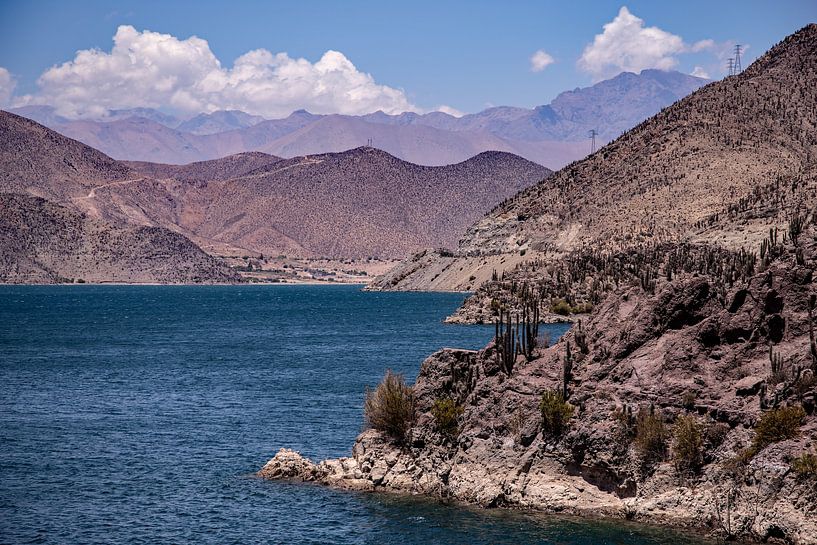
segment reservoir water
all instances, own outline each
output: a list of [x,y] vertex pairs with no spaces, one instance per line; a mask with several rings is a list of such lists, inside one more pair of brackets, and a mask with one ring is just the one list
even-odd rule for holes
[[[263,481],[252,476],[280,447],[294,448],[314,459],[349,454],[355,436],[361,429],[364,386],[376,384],[388,367],[413,380],[423,358],[442,346],[481,348],[491,339],[493,327],[444,325],[440,321],[463,301],[462,294],[400,293],[365,293],[355,286],[76,286],[0,286],[0,543],[90,544],[95,543],[502,544],[694,544],[702,541],[669,531],[617,522],[599,522],[445,505],[426,499],[342,492],[315,486]],[[554,341],[566,327],[548,326]]]

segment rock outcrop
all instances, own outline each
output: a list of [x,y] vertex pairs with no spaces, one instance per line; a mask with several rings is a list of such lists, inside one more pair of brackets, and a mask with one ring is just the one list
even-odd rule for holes
[[[774,245],[746,278],[725,286],[720,275],[686,271],[646,289],[635,283],[620,287],[554,346],[537,352],[531,361],[518,357],[510,374],[500,366],[493,343],[480,352],[444,349],[424,361],[414,387],[416,418],[405,446],[398,446],[380,432],[370,429],[359,435],[350,457],[316,463],[283,449],[258,473],[264,478],[312,481],[341,488],[423,494],[494,507],[530,508],[550,512],[602,515],[706,529],[724,537],[751,538],[803,545],[817,544],[817,472],[794,471],[795,460],[817,447],[817,347],[814,340],[817,312],[810,310],[817,292],[817,228],[814,214],[796,242]],[[540,406],[543,392],[565,390],[574,412],[564,433],[556,434],[544,429]],[[802,407],[797,432],[760,443],[756,428],[763,415],[783,407]],[[436,399],[451,398],[464,409],[455,435],[441,433],[431,410]],[[685,465],[680,424],[693,421],[701,456],[693,464]],[[647,422],[657,428],[650,451],[644,447]]]

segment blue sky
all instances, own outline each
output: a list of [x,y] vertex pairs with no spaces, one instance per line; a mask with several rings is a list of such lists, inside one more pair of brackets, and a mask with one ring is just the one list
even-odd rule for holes
[[[596,2],[292,2],[20,1],[0,0],[0,66],[7,71],[6,103],[57,101],[76,115],[90,115],[91,102],[112,106],[148,105],[173,110],[243,107],[269,116],[292,108],[301,101],[307,109],[356,113],[367,108],[431,110],[443,106],[470,113],[492,105],[532,106],[547,103],[559,92],[588,84],[629,66],[642,68],[652,64],[722,77],[725,52],[736,42],[748,45],[744,66],[783,37],[817,18],[816,0],[773,1]],[[229,89],[220,95],[210,87],[191,97],[179,87],[158,95],[151,91],[159,84],[148,81],[140,96],[127,96],[134,80],[145,81],[149,74],[180,85],[199,85],[212,66],[189,75],[157,74],[148,58],[130,82],[110,81],[131,70],[117,63],[115,71],[106,57],[49,75],[47,85],[38,85],[37,80],[50,67],[74,60],[76,51],[94,49],[110,54],[119,25],[131,25],[136,33],[121,33],[122,43],[140,43],[148,55],[151,49],[145,30],[183,41],[194,35],[203,39],[222,70],[217,75]],[[628,7],[629,29],[651,29],[639,36],[611,35],[597,45],[593,62],[579,63],[585,49],[620,15],[621,6]],[[322,64],[346,74],[323,80],[326,70],[301,65],[300,85],[280,87],[279,67],[295,67],[297,58],[316,64],[329,49],[341,53]],[[266,75],[241,76],[230,71],[236,58],[259,48],[274,54],[286,52],[289,60],[252,59]],[[187,70],[192,62],[182,57],[176,65],[170,63],[162,70]],[[635,49],[648,52],[643,58],[617,62]],[[539,57],[547,67],[532,71],[531,56],[541,50]],[[657,34],[657,51],[637,41]],[[374,81],[362,81],[360,74],[370,74]],[[616,41],[635,39],[629,46]],[[309,86],[322,88],[320,97]],[[279,104],[266,105],[284,95]]]

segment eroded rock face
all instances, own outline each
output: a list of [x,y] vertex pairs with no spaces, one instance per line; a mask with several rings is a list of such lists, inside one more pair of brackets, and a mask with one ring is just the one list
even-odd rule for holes
[[[416,383],[417,415],[407,446],[399,447],[374,429],[359,435],[351,457],[313,464],[284,449],[259,473],[268,478],[293,478],[345,488],[413,493],[452,498],[489,507],[516,507],[577,514],[589,513],[710,529],[715,534],[817,545],[817,481],[796,476],[790,461],[817,445],[814,366],[810,351],[809,298],[817,292],[813,272],[817,258],[817,230],[812,225],[802,236],[798,260],[792,247],[744,283],[724,288],[705,275],[685,274],[659,284],[652,295],[635,286],[616,292],[554,346],[538,352],[531,362],[519,357],[510,376],[499,367],[492,344],[480,352],[444,349],[424,361]],[[633,443],[634,416],[642,408],[659,416],[671,436],[675,419],[683,415],[695,418],[703,432],[703,465],[698,472],[683,472],[674,464],[675,442],[668,440],[666,454],[649,463]],[[752,444],[756,422],[768,407],[799,404],[807,411],[799,436],[763,448],[746,463],[739,456]],[[573,348],[573,370],[567,385],[574,414],[565,433],[557,438],[542,431],[539,404],[544,390],[561,390],[567,341]],[[464,408],[455,439],[439,433],[430,412],[435,398],[450,397]],[[783,360],[782,378],[772,378],[769,348]],[[586,341],[576,343],[578,327]]]

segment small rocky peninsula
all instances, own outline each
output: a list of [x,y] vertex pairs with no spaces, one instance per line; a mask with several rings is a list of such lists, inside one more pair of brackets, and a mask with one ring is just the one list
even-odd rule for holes
[[369,428],[356,439],[351,457],[314,462],[284,448],[259,471],[260,477],[315,482],[339,488],[421,494],[491,507],[525,508],[558,513],[614,517],[700,529],[721,537],[759,540],[802,545],[817,544],[817,345],[815,341],[817,285],[813,276],[817,257],[817,215],[812,211],[791,221],[787,236],[772,230],[757,254],[724,254],[678,248],[668,251],[650,281],[619,287],[552,347],[507,352],[506,331],[482,351],[443,349],[425,360],[413,387],[405,386],[412,410],[402,431]]

